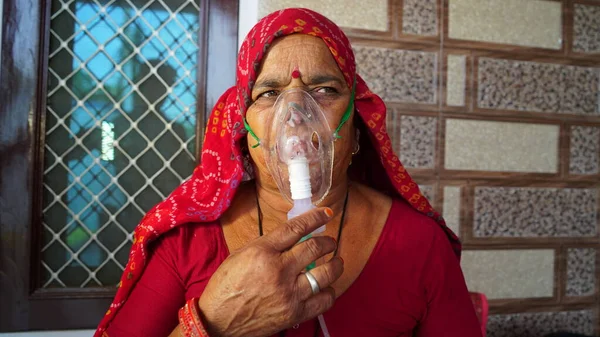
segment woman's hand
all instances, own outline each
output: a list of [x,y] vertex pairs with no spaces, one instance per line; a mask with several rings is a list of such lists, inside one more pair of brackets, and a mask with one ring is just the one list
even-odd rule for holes
[[233,337],[242,336],[249,337],[268,336],[314,317],[328,310],[334,304],[335,294],[330,285],[342,275],[344,262],[339,258],[335,258],[311,271],[321,288],[320,292],[313,295],[309,282],[302,272],[310,263],[335,250],[336,242],[332,237],[314,237],[296,245],[301,238],[329,221],[332,215],[331,208],[318,208],[288,221],[271,233],[253,241],[227,258],[212,276],[199,301],[199,306],[208,331],[211,337]]

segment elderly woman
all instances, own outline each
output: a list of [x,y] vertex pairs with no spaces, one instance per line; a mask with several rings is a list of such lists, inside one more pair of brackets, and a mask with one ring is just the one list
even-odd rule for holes
[[[385,105],[366,85],[357,73],[350,42],[339,28],[325,17],[306,9],[286,9],[265,17],[248,33],[239,53],[236,86],[228,90],[213,109],[206,131],[201,164],[187,181],[147,214],[135,231],[133,248],[114,301],[96,332],[96,336],[343,336],[481,336],[478,324],[459,265],[460,243],[421,194],[392,151],[385,127]],[[314,231],[325,224],[325,232]]]

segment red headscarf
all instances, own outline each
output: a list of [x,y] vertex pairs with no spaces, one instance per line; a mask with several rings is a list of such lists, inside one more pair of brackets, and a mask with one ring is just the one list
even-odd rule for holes
[[295,33],[312,35],[321,38],[326,44],[342,72],[349,87],[356,81],[355,110],[360,118],[356,118],[358,127],[363,129],[361,146],[361,158],[355,158],[351,174],[374,188],[404,199],[416,209],[437,221],[446,231],[456,254],[460,257],[460,244],[457,237],[447,228],[441,216],[435,212],[393,152],[385,124],[386,107],[380,97],[371,92],[361,77],[357,75],[354,56],[348,39],[338,26],[323,16],[308,9],[295,8],[277,11],[260,20],[248,34],[241,47],[238,58],[236,86],[229,89],[220,97],[208,120],[200,165],[194,171],[191,177],[174,190],[171,195],[148,212],[134,231],[132,250],[114,300],[94,335],[100,337],[125,301],[142,274],[147,261],[147,248],[149,243],[172,228],[188,223],[209,222],[215,221],[227,210],[236,191],[245,174],[244,155],[241,150],[245,142],[246,132],[243,121],[246,109],[252,104],[251,91],[257,76],[261,60],[272,43],[276,38]]

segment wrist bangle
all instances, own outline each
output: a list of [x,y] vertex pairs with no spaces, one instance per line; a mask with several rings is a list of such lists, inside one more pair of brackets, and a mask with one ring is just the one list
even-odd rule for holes
[[209,337],[209,336],[205,329],[199,314],[198,302],[198,298],[193,298],[188,300],[184,306],[180,309],[178,314],[179,318],[180,328],[183,336],[188,337]]

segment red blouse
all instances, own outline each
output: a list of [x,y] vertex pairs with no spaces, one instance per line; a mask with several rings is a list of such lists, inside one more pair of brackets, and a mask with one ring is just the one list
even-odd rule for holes
[[[459,264],[442,229],[431,219],[419,213],[403,201],[394,201],[382,233],[362,272],[353,284],[337,300],[324,317],[331,336],[355,336],[480,337],[481,331]],[[149,337],[164,337],[169,335],[178,323],[177,312],[187,299],[201,295],[211,276],[229,254],[222,230],[218,223],[200,223],[178,227],[168,232],[154,243],[147,267],[128,299],[108,328],[106,333],[111,337],[130,336]],[[286,337],[313,337],[317,323],[316,319],[287,331]]]

